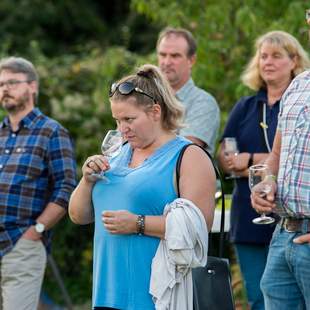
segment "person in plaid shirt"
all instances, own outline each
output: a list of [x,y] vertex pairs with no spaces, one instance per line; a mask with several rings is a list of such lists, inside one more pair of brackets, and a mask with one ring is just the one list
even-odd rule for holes
[[37,308],[41,286],[46,265],[46,249],[50,244],[50,229],[65,215],[70,195],[76,184],[76,167],[72,142],[68,133],[59,123],[41,113],[35,105],[38,97],[39,80],[36,70],[30,62],[22,58],[11,57],[1,60],[0,65],[0,102],[7,115],[0,124],[0,256],[2,305],[0,309],[8,310],[15,309],[26,309],[33,310]]
[[[310,270],[309,266],[310,260],[310,70],[307,70],[296,77],[292,82],[282,98],[277,132],[275,138],[272,151],[266,162],[270,169],[271,174],[253,188],[251,198],[253,207],[259,212],[275,212],[281,216],[281,220],[278,224],[271,241],[266,267],[261,282],[261,286],[264,296],[266,310],[283,310],[310,309]],[[270,183],[271,191],[263,198],[260,191],[261,183]],[[310,17],[307,13],[307,21],[310,26]]]

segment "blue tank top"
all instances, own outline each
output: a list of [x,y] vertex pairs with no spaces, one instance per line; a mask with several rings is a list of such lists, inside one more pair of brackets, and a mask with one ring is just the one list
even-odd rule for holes
[[166,143],[158,149],[137,168],[128,168],[132,154],[132,150],[129,144],[123,146],[121,154],[111,161],[111,169],[105,173],[109,180],[108,184],[98,181],[93,188],[92,197],[95,215],[94,254],[93,277],[93,306],[100,307],[111,307],[123,310],[151,310],[155,309],[149,290],[151,267],[152,260],[155,255],[160,239],[155,237],[132,234],[128,235],[112,235],[104,228],[101,218],[102,212],[106,210],[127,210],[135,214],[150,215],[156,216],[162,215],[165,205],[173,201],[177,196],[174,185],[174,174],[177,158],[182,147],[190,142],[184,138],[177,136],[176,138]]

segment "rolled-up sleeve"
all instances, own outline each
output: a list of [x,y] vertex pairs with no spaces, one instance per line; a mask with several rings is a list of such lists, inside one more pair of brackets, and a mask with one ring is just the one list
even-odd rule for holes
[[49,141],[49,150],[48,154],[49,168],[49,179],[51,180],[51,184],[49,184],[51,187],[51,193],[49,202],[55,203],[64,208],[67,208],[70,196],[76,185],[76,165],[73,144],[68,132],[64,128],[60,127],[53,131],[53,134]]

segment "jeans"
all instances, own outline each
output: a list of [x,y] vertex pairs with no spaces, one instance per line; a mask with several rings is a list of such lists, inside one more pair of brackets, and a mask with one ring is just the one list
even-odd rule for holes
[[278,225],[275,231],[271,242],[265,271],[261,283],[261,287],[264,295],[266,310],[299,310],[310,309],[310,243],[300,244],[294,244],[292,239],[305,233],[287,232]]
[[246,289],[248,300],[252,310],[264,310],[264,300],[262,292],[260,288],[260,283],[265,267],[267,258],[268,250],[268,246],[266,245],[237,244],[235,243],[235,247],[239,264],[244,281]]

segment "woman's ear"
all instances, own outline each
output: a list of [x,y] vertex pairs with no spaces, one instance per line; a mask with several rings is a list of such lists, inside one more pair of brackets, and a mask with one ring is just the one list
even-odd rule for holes
[[292,71],[294,71],[298,65],[299,57],[298,55],[294,55],[292,59],[293,65]]
[[161,119],[161,113],[162,115],[161,106],[157,103],[155,103],[152,107],[150,111],[155,121],[160,121]]

